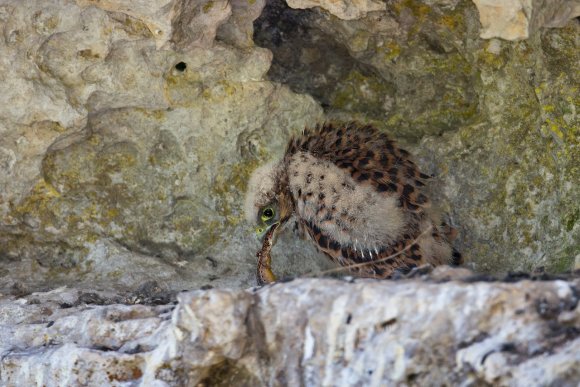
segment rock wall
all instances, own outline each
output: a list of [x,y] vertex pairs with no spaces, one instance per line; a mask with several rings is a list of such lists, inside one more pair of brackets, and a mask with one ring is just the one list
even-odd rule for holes
[[[281,148],[291,132],[322,118],[322,110],[310,96],[294,94],[287,88],[264,79],[272,58],[270,51],[251,45],[252,20],[259,15],[264,3],[179,1],[135,2],[63,1],[6,1],[0,7],[0,21],[4,37],[0,41],[2,83],[0,115],[0,268],[3,288],[15,283],[35,289],[73,283],[130,289],[149,279],[157,279],[176,289],[211,283],[237,287],[253,283],[255,243],[250,229],[241,223],[240,209],[246,180],[254,167],[267,158],[267,149]],[[309,270],[318,267],[306,259],[313,250],[305,248],[299,259]],[[306,270],[290,262],[291,272]]]
[[[47,2],[6,0],[0,6],[0,166],[0,288],[46,289],[62,285],[130,290],[151,279],[173,290],[205,285],[239,287],[252,285],[257,244],[249,227],[242,223],[241,204],[246,181],[253,169],[281,151],[289,135],[326,118],[362,119],[374,122],[413,149],[426,172],[435,174],[432,185],[436,199],[461,231],[459,244],[471,266],[480,271],[529,270],[543,265],[551,271],[569,270],[580,250],[579,135],[577,109],[578,10],[578,2],[506,1],[504,10],[484,1],[358,1],[354,2],[292,1],[288,3],[240,0],[206,1],[199,0],[119,1],[62,0]],[[274,250],[276,270],[281,276],[315,272],[329,264],[311,248],[288,232]]]
[[439,385],[520,386],[543,385],[576,386],[580,380],[580,316],[578,304],[579,280],[531,281],[479,282],[473,277],[446,282],[451,277],[466,276],[462,271],[437,270],[429,281],[419,280],[392,281],[303,279],[254,290],[214,290],[179,293],[177,305],[105,305],[119,300],[107,295],[63,289],[0,301],[0,324],[10,328],[0,330],[0,383],[7,386],[38,385],[54,386],[71,385],[224,386],[371,385]]

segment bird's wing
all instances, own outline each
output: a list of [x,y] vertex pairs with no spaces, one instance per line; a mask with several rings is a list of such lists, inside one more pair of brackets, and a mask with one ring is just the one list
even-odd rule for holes
[[[419,224],[426,222],[424,211],[430,204],[423,190],[428,176],[420,172],[406,151],[397,147],[386,135],[369,126],[362,126],[353,123],[339,125],[325,124],[302,134],[290,141],[286,154],[290,187],[296,202],[298,217],[320,249],[341,265],[348,266],[363,264],[352,269],[366,276],[386,277],[393,274],[394,270],[408,270],[425,262],[425,255],[416,239],[423,229]],[[435,227],[429,237],[440,243],[445,243]],[[343,174],[351,177],[352,181],[342,180]],[[324,184],[315,179],[322,179],[325,174]]]
[[361,184],[370,184],[379,192],[398,195],[402,207],[414,213],[422,213],[424,209],[430,206],[430,202],[424,192],[425,180],[430,177],[422,173],[410,158],[410,154],[406,151],[397,147],[394,141],[390,140],[386,134],[379,132],[371,126],[361,125],[350,123],[337,126],[331,123],[325,123],[312,130],[306,130],[302,136],[296,138],[290,143],[288,152],[293,152],[300,150],[307,151],[315,156],[332,162],[340,168],[348,171],[354,180]]

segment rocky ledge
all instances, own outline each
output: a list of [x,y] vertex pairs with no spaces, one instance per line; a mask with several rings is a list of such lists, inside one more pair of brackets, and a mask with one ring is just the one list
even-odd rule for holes
[[3,296],[0,306],[0,384],[4,386],[43,385],[47,386],[78,385],[248,385],[443,385],[545,385],[576,386],[580,379],[580,338],[579,277],[543,278],[512,276],[500,281],[488,277],[474,276],[463,269],[440,268],[423,277],[392,281],[337,279],[301,279],[248,290],[199,290],[155,297],[152,292],[127,298],[100,292],[89,293],[67,288],[19,297]]

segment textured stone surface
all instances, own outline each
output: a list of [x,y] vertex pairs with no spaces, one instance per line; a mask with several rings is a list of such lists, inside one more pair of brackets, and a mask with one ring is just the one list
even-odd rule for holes
[[579,58],[576,41],[579,29],[577,21],[566,27],[538,34],[524,43],[508,44],[493,40],[480,55],[479,61],[486,63],[480,67],[480,116],[477,122],[441,139],[426,138],[417,151],[441,178],[436,184],[449,201],[464,236],[464,250],[469,252],[478,269],[492,270],[496,267],[529,270],[543,265],[551,271],[565,271],[573,267],[575,257],[580,250],[580,192],[575,188],[580,180],[580,133],[577,92],[580,81],[578,72],[567,70]]
[[383,2],[374,0],[342,0],[338,1],[334,0],[288,0],[287,3],[291,8],[300,9],[305,9],[315,7],[321,7],[337,17],[346,20],[356,19],[366,15],[368,13],[374,11],[380,11],[385,10],[386,6]]
[[[240,208],[247,175],[272,152],[282,149],[289,134],[321,118],[321,110],[310,97],[291,93],[287,88],[263,79],[272,59],[269,51],[251,46],[252,21],[259,13],[264,3],[163,1],[147,3],[71,1],[44,3],[32,1],[6,1],[0,7],[0,19],[4,33],[0,43],[1,98],[0,111],[0,273],[5,279],[0,284],[3,289],[15,283],[32,288],[47,288],[68,283],[132,288],[153,277],[179,289],[208,283],[235,286],[252,284],[257,245],[249,228],[241,222]],[[305,259],[314,251],[307,246],[283,264],[292,274],[316,269],[320,264]],[[215,35],[239,48],[215,42]]]
[[227,23],[221,25],[217,32],[217,38],[222,41],[232,44],[239,47],[251,47],[254,45],[253,38],[253,22],[260,14],[265,4],[265,0],[254,0],[250,1],[244,0],[230,0],[229,3],[232,8],[232,14]]
[[515,386],[546,385],[576,386],[580,379],[580,316],[578,304],[578,280],[499,282],[456,281],[439,283],[447,278],[465,276],[465,272],[446,269],[432,273],[433,282],[418,280],[390,281],[298,280],[249,291],[215,290],[179,293],[177,305],[106,305],[120,300],[111,294],[81,292],[65,288],[18,298],[5,296],[0,301],[0,382],[4,385],[111,385],[122,383],[157,386],[176,385],[231,385],[246,386],[269,385],[388,385],[395,384],[428,385],[450,384]]
[[580,15],[580,3],[576,0],[545,1],[541,0],[513,0],[509,1],[499,0],[473,0],[479,11],[482,28],[481,37],[485,39],[496,37],[509,40],[525,39],[530,36],[530,32],[534,32],[543,27],[562,27],[571,19]]
[[[172,35],[172,19],[176,12],[173,8],[180,3],[173,0],[162,0],[158,1],[140,0],[77,0],[71,3],[76,3],[80,8],[85,8],[93,6],[106,11],[114,13],[124,23],[134,28],[138,29],[148,37],[154,39],[159,48],[169,41]],[[190,5],[194,5],[198,2],[190,2]],[[68,4],[65,2],[60,2],[60,4]],[[50,9],[49,6],[44,9]]]

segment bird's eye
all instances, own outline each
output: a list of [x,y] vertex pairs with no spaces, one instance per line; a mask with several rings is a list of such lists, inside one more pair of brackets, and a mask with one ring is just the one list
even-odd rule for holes
[[274,212],[272,208],[267,208],[263,210],[262,215],[262,220],[268,220],[274,217]]

